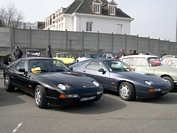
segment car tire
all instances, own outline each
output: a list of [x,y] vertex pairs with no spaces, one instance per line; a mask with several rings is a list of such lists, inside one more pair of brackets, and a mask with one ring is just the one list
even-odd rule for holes
[[135,94],[135,90],[134,86],[130,83],[126,82],[122,82],[119,87],[119,95],[121,98],[122,99],[128,101],[134,100],[136,96]]
[[43,86],[39,85],[38,84],[35,88],[34,96],[35,98],[35,102],[37,106],[37,107],[42,108],[46,108],[47,107],[46,92]]
[[171,86],[170,87],[169,91],[172,92],[173,91],[175,86],[173,80],[169,77],[166,76],[161,78],[165,79],[168,83],[170,83]]
[[12,86],[11,80],[9,76],[10,75],[5,75],[4,80],[4,87],[7,92],[13,92],[15,90],[15,86],[13,84]]

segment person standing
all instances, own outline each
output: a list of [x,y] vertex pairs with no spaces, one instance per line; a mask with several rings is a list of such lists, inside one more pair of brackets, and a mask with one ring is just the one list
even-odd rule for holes
[[16,60],[22,58],[23,54],[23,51],[21,49],[20,50],[18,46],[16,46],[14,52],[15,61]]
[[52,58],[51,47],[51,45],[48,45],[48,48],[46,50],[46,57],[51,58]]
[[130,49],[129,52],[128,51],[127,56],[132,54]]
[[127,55],[125,53],[124,50],[125,49],[120,49],[120,52],[118,54],[118,58],[120,58]]
[[138,55],[138,53],[136,51],[135,49],[131,55]]

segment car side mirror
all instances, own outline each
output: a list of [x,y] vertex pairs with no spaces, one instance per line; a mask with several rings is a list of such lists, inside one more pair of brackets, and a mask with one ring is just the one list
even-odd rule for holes
[[98,72],[102,72],[104,74],[106,72],[103,68],[99,68],[98,71]]
[[21,68],[17,71],[21,72],[25,72],[25,69],[23,68]]

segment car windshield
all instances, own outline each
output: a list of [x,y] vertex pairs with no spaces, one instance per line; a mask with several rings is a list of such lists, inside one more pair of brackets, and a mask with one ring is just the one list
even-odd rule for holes
[[71,55],[67,54],[58,54],[58,57],[67,58],[71,58]]
[[87,54],[86,57],[89,58],[97,58],[97,55],[95,54]]
[[60,72],[69,71],[69,67],[68,69],[61,61],[54,59],[33,59],[29,61],[30,69],[32,73],[37,74],[43,72]]
[[164,64],[160,59],[159,57],[149,57],[148,60],[149,65],[152,66],[163,66]]
[[120,72],[133,71],[133,70],[130,66],[123,62],[119,60],[108,60],[104,61],[104,64],[108,67],[109,71],[114,72]]

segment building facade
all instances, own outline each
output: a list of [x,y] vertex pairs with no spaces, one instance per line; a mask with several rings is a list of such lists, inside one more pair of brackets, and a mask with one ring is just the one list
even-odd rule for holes
[[93,32],[108,33],[125,34],[129,35],[130,33],[130,24],[134,19],[132,18],[121,10],[121,9],[117,8],[117,3],[113,0],[109,2],[106,0],[75,0],[73,3],[66,8],[61,8],[57,10],[57,11],[46,18],[45,22],[45,26],[44,30],[58,30],[62,31],[66,30],[71,31],[78,31]]

